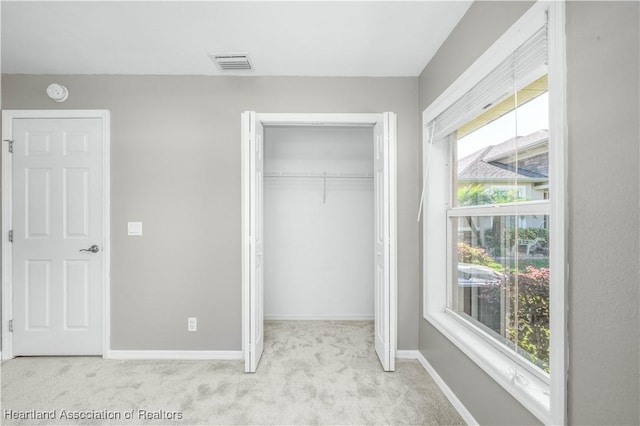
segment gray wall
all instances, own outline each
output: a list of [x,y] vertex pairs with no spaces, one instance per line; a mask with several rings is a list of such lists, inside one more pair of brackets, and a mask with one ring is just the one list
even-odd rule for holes
[[[107,109],[111,111],[112,250],[112,349],[133,350],[241,350],[240,147],[240,114],[244,109],[265,112],[370,112],[395,111],[398,115],[398,138],[399,330],[399,349],[417,349],[417,226],[415,221],[418,172],[417,151],[417,78],[335,78],[162,76],[47,76],[5,75],[2,81],[3,106],[7,109]],[[58,105],[46,98],[45,89],[50,82],[64,84],[71,91],[68,101]],[[143,221],[145,235],[139,239],[126,237],[126,221]],[[198,316],[198,333],[186,332],[187,316]]]
[[569,292],[569,353],[570,357],[569,418],[573,424],[640,424],[639,365],[639,211],[639,191],[640,69],[639,2],[568,2],[567,7],[567,72],[569,148],[569,259],[570,269]]
[[[570,370],[568,396],[569,421],[573,424],[639,424],[639,315],[639,202],[638,182],[639,138],[639,14],[637,2],[567,2],[567,35],[569,162],[568,202],[569,206],[569,337]],[[535,424],[537,420],[428,323],[422,317],[420,306],[419,348],[422,353],[481,424]],[[419,114],[504,32],[531,4],[521,2],[477,2],[472,6],[420,77]]]

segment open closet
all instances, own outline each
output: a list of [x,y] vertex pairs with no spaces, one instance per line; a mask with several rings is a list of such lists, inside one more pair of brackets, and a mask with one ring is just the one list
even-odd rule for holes
[[374,319],[375,349],[385,370],[394,371],[396,344],[396,291],[395,114],[265,114],[246,112],[242,115],[243,209],[243,345],[246,372],[256,372],[264,344],[264,319]]
[[366,319],[373,320],[374,297],[373,178],[373,130],[371,126],[274,126],[264,128],[264,290],[264,319]]

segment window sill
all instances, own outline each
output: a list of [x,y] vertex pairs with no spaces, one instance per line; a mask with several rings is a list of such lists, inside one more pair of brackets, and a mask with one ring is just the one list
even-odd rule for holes
[[465,320],[458,319],[456,314],[445,311],[427,311],[424,318],[429,322],[517,400],[541,421],[546,424],[552,423],[550,408],[550,386],[548,382],[527,369],[519,365],[511,358],[488,341],[489,337],[482,337],[482,331],[476,332],[461,322]]

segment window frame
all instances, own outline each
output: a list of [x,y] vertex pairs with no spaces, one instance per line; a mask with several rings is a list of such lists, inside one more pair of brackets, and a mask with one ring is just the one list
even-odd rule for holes
[[[423,112],[423,173],[428,173],[425,189],[425,206],[422,212],[423,230],[423,316],[429,322],[541,421],[546,424],[566,424],[567,331],[566,327],[566,235],[566,106],[565,1],[551,2],[538,1],[447,89]],[[451,269],[451,236],[450,218],[452,202],[452,161],[449,140],[429,141],[428,124],[450,105],[461,97],[546,23],[548,24],[549,126],[550,135],[549,154],[550,200],[518,203],[518,215],[525,215],[543,208],[550,219],[550,268],[552,272],[550,279],[550,375],[528,367],[525,360],[491,336],[448,308],[452,290],[448,280]],[[497,215],[510,209],[491,206],[468,208],[468,214]],[[463,212],[466,207],[456,207],[456,212]]]

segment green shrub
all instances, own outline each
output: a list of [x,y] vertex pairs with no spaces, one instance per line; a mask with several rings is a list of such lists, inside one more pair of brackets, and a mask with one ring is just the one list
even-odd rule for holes
[[472,247],[465,243],[459,241],[457,253],[459,262],[478,265],[487,266],[499,271],[503,269],[502,265],[497,262],[481,247]]
[[[541,267],[527,266],[524,271],[510,271],[505,273],[503,267],[482,248],[472,247],[465,243],[459,242],[457,249],[459,262],[487,266],[506,274],[505,284],[498,286],[489,286],[481,288],[479,295],[497,315],[503,316],[506,324],[506,332],[504,337],[519,347],[518,352],[545,371],[549,372],[549,340],[550,336],[549,319],[549,285],[550,271],[548,267]],[[501,293],[506,290],[508,307],[501,304]]]
[[[511,274],[509,282],[510,290],[511,315],[507,318],[509,327],[510,341],[518,341],[519,346],[526,351],[532,362],[538,365],[547,372],[549,371],[549,341],[550,337],[549,318],[549,283],[550,273],[549,268],[536,268],[530,265],[524,273],[517,273]],[[517,316],[516,313],[516,297],[517,299]]]

